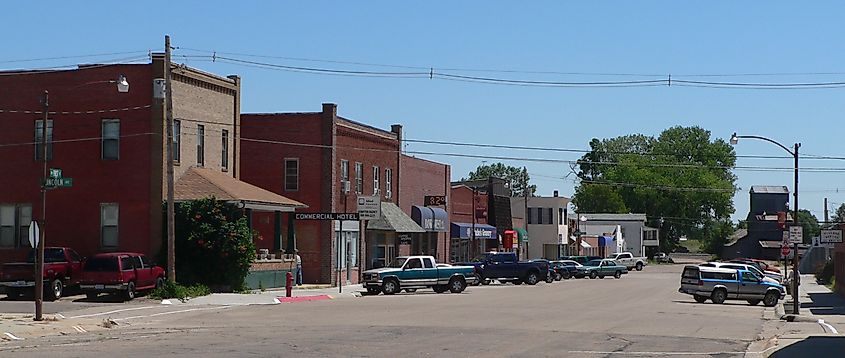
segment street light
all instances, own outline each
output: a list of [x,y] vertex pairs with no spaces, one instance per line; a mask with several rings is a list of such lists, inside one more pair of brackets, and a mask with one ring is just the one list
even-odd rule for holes
[[[731,145],[737,145],[740,138],[756,139],[766,141],[776,145],[788,152],[794,159],[794,185],[793,224],[798,226],[798,213],[799,209],[798,202],[799,153],[800,143],[795,143],[792,150],[778,142],[765,137],[752,135],[738,135],[734,132],[730,139]],[[799,310],[798,287],[799,283],[798,274],[798,243],[794,243],[793,266],[792,292],[793,298],[793,307],[792,314],[799,314]]]
[[[37,249],[35,275],[35,293],[35,316],[34,320],[39,321],[43,319],[42,315],[44,282],[43,281],[44,261],[46,233],[46,195],[47,189],[48,165],[47,131],[49,112],[49,92],[45,89],[43,100],[43,122],[41,128],[41,136],[43,167],[43,174],[41,186],[41,195],[42,209],[40,230],[41,228],[40,239],[37,244]],[[88,82],[68,88],[67,90],[89,85],[103,83],[113,83],[117,85],[117,89],[119,93],[125,93],[129,91],[129,84],[125,76],[121,74],[117,80],[109,80]]]

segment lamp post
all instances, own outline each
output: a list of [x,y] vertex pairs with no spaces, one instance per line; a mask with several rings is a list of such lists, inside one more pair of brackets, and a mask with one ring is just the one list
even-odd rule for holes
[[[41,197],[41,210],[40,239],[36,245],[36,251],[37,249],[34,281],[35,281],[34,293],[35,299],[35,315],[34,320],[39,321],[43,320],[43,297],[44,283],[43,279],[45,247],[46,231],[46,201],[48,170],[47,128],[49,121],[49,91],[45,90],[43,96],[43,121],[41,127],[41,152],[43,163],[42,179],[40,191]],[[103,83],[113,83],[117,85],[118,92],[125,93],[129,91],[129,83],[124,75],[119,75],[118,80],[109,80],[88,82],[68,88],[67,90],[73,89],[89,85]]]
[[[730,139],[731,145],[737,145],[740,138],[755,139],[766,141],[776,145],[783,149],[793,156],[794,160],[794,190],[793,194],[794,198],[793,209],[793,224],[798,226],[798,211],[799,213],[798,198],[799,150],[801,143],[795,143],[792,150],[776,141],[765,137],[753,135],[738,135],[734,132]],[[799,314],[798,284],[798,243],[794,243],[793,264],[793,274],[792,285],[793,305],[792,314]]]

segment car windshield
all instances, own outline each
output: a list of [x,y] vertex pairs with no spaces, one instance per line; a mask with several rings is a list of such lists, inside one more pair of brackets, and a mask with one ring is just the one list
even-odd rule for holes
[[[64,262],[66,261],[63,249],[59,248],[46,248],[44,251],[44,263],[51,263]],[[30,250],[27,260],[28,263],[35,263],[35,258],[36,250]]]
[[583,264],[583,266],[598,266],[600,265],[602,261],[600,260],[591,260]]
[[404,264],[407,259],[406,257],[401,257],[394,259],[388,267],[393,268],[401,268]]
[[83,270],[90,272],[114,272],[118,271],[118,263],[116,257],[93,257],[85,263]]

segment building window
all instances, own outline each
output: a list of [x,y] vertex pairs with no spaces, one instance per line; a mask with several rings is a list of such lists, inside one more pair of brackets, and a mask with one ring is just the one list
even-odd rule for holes
[[558,225],[563,225],[565,224],[564,211],[565,213],[564,208],[558,208]]
[[349,267],[353,268],[358,267],[358,232],[344,231],[336,231],[336,235],[339,239],[340,247],[340,251],[337,257],[337,263],[336,267],[345,268]]
[[347,193],[350,191],[349,172],[349,164],[348,160],[341,160],[340,165],[341,165],[340,169],[341,173],[341,189],[343,193]]
[[204,166],[204,125],[198,125],[197,130],[197,166]]
[[299,159],[285,159],[285,191],[298,191],[299,167]]
[[228,130],[222,130],[222,152],[221,165],[224,170],[228,169]]
[[118,119],[107,119],[102,121],[102,160],[118,160],[119,158],[120,123]]
[[32,206],[29,204],[9,204],[5,205],[0,205],[0,248],[7,248],[22,247],[29,247],[29,226],[32,220]]
[[181,144],[181,120],[174,120],[173,127],[173,144],[172,148],[173,154],[173,158],[174,162],[180,162]]
[[546,225],[550,225],[554,224],[553,208],[528,208],[527,223],[529,224]]
[[363,164],[356,161],[355,166],[356,184],[356,188],[355,190],[356,194],[362,194],[363,192]]
[[385,170],[385,198],[390,199],[391,199],[392,195],[392,169],[388,168],[386,169]]
[[378,166],[373,166],[373,195],[375,195],[379,194],[380,190],[380,170]]
[[[43,120],[35,120],[35,160],[43,160],[42,133]],[[53,160],[53,120],[47,120],[47,160]]]
[[113,248],[117,247],[119,242],[118,238],[119,206],[115,203],[101,203],[101,246],[105,248]]

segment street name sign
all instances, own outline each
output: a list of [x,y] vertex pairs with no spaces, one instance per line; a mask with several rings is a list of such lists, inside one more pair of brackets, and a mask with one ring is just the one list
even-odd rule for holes
[[843,243],[842,230],[834,229],[832,230],[821,230],[820,235],[820,243],[824,244],[833,243]]
[[356,213],[295,213],[295,220],[327,220],[350,221],[358,221],[360,216]]
[[358,197],[357,202],[357,210],[360,220],[373,220],[381,218],[381,203],[379,194],[372,196],[362,196]]
[[799,225],[794,225],[796,226],[790,226],[789,229],[789,243],[802,243],[803,241],[803,227]]
[[62,170],[59,168],[50,168],[49,171],[49,177],[52,178],[61,178],[62,176]]
[[33,220],[30,224],[29,229],[29,242],[32,248],[36,248],[39,242],[40,238],[40,232],[39,227],[37,222]]

